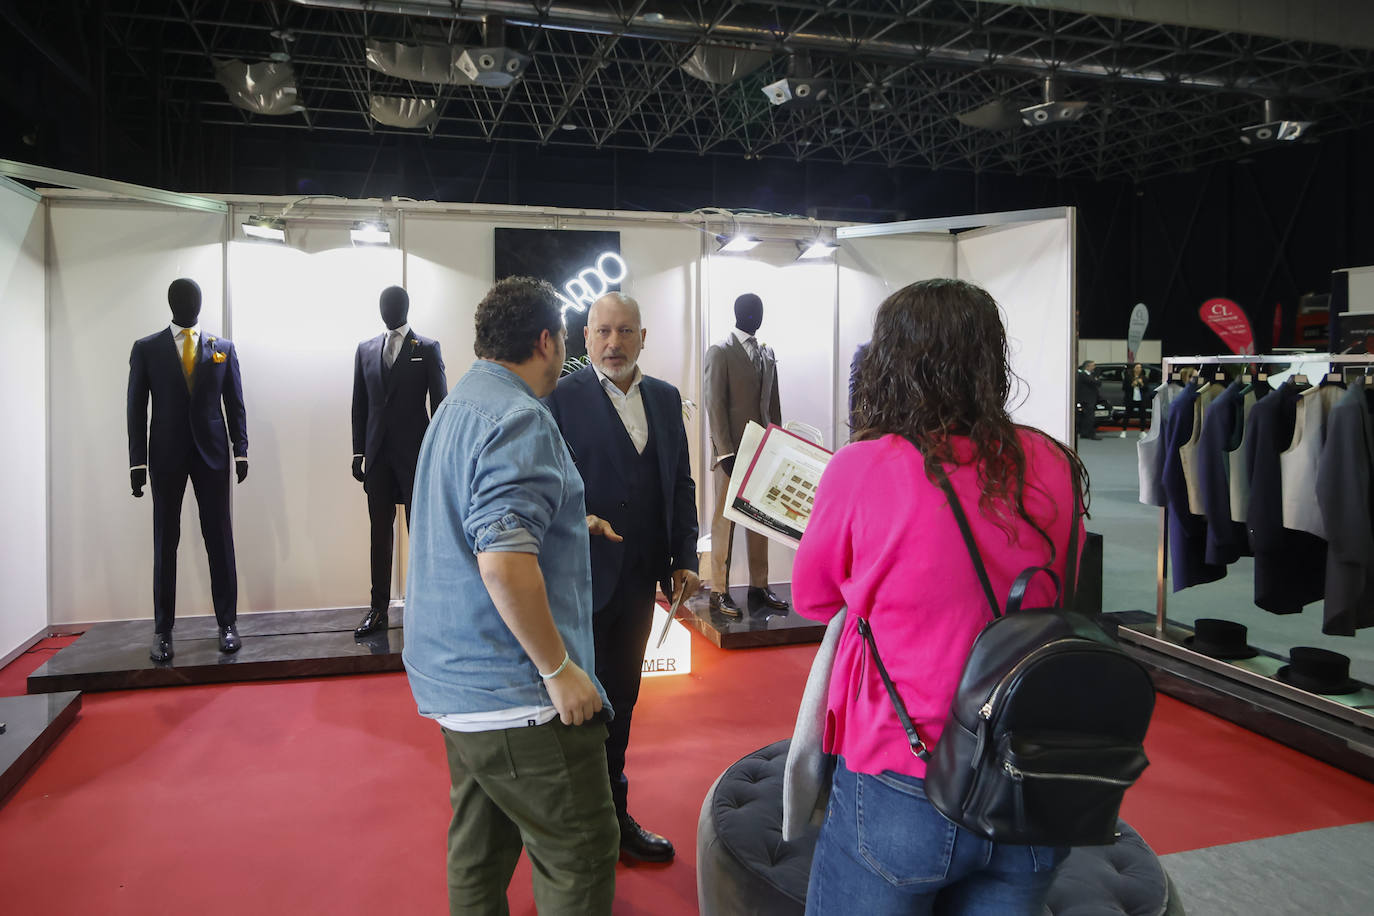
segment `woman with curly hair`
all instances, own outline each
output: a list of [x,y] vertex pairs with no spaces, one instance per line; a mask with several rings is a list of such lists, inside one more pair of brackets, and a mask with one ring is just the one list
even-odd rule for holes
[[[868,619],[878,650],[918,731],[932,748],[938,742],[971,644],[993,616],[946,498],[935,480],[942,469],[963,506],[996,595],[1006,595],[1015,576],[1029,566],[1050,565],[1063,579],[1066,557],[1074,499],[1086,502],[1086,475],[1076,455],[1044,433],[1012,422],[1006,407],[1013,380],[998,303],[983,289],[958,280],[938,279],[909,284],[882,303],[855,385],[855,440],[838,452],[826,468],[794,566],[793,592],[798,613],[826,622],[845,606],[849,611],[836,654],[827,702],[824,748],[838,756],[830,800],[812,863],[807,914],[848,913],[859,900],[867,916],[890,913],[1039,914],[1053,873],[1068,849],[994,844],[947,821],[924,797],[925,763],[915,756],[857,627],[858,618]],[[1036,576],[1027,592],[1026,607],[1052,606],[1058,596],[1048,576]]]

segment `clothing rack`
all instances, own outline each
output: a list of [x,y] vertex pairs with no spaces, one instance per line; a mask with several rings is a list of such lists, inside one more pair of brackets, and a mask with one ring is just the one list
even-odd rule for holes
[[[1156,615],[1152,634],[1124,625],[1120,631],[1123,638],[1214,672],[1333,715],[1366,728],[1374,727],[1374,710],[1355,708],[1197,652],[1185,646],[1169,630],[1167,623],[1168,528],[1167,507],[1161,507],[1156,567]],[[1175,356],[1163,358],[1161,365],[1163,377],[1161,385],[1169,385],[1172,369],[1182,366],[1204,367],[1249,365],[1262,366],[1290,365],[1302,363],[1323,363],[1329,366],[1357,366],[1374,367],[1374,355],[1360,355],[1317,353],[1286,353],[1282,354]],[[1152,417],[1152,427],[1160,418]]]

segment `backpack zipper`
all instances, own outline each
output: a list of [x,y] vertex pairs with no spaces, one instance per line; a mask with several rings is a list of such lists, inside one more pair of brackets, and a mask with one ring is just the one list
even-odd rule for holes
[[1133,781],[1116,778],[1084,774],[1043,773],[1031,771],[1024,771],[1016,767],[1009,762],[1003,761],[1003,769],[1013,781],[1020,783],[1026,778],[1094,782],[1113,785],[1126,786],[1132,785]]
[[979,710],[980,717],[985,720],[990,720],[998,701],[1002,697],[1003,688],[1013,680],[1022,669],[1042,656],[1049,653],[1052,648],[1067,643],[1085,643],[1093,645],[1092,641],[1075,636],[1061,638],[1044,644],[1018,662],[1009,673],[996,684],[984,705]]

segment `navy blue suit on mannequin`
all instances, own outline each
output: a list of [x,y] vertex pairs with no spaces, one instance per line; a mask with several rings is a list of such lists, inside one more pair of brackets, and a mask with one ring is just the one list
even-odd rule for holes
[[649,433],[644,452],[638,452],[593,368],[587,367],[562,379],[546,401],[574,457],[585,486],[586,512],[609,522],[624,541],[616,542],[600,536],[591,539],[596,674],[617,713],[608,726],[607,761],[617,815],[625,816],[628,790],[624,767],[632,713],[638,695],[645,647],[651,630],[656,585],[671,595],[673,570],[698,570],[696,496],[678,388],[644,375],[639,384]]
[[360,343],[356,351],[352,411],[353,453],[363,459],[363,477],[371,528],[371,609],[383,613],[390,603],[395,506],[402,503],[409,521],[413,483],[419,452],[431,415],[448,394],[439,342],[411,332],[407,329],[391,367],[386,366],[383,355],[390,332]]
[[[169,327],[135,342],[131,352],[127,404],[130,467],[136,469],[146,466],[150,476],[154,510],[154,608],[156,633],[170,635],[175,620],[176,562],[182,503],[188,477],[195,491],[209,564],[214,610],[220,628],[232,627],[236,619],[237,582],[229,497],[230,442],[236,459],[247,459],[246,419],[238,358],[231,341],[201,333],[196,345],[194,368],[189,381],[184,372],[178,344]],[[148,399],[152,399],[151,427],[148,421]],[[136,485],[135,495],[141,495],[141,485]]]

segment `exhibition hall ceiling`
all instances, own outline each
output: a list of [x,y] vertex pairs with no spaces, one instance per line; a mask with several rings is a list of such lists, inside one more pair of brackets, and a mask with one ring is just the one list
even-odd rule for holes
[[[1265,134],[1246,147],[1243,129],[1272,122],[1271,134],[1298,133],[1305,143],[1374,121],[1374,2],[1270,0],[1210,5],[1177,0],[1042,0],[1036,3],[893,0],[526,2],[519,0],[110,0],[4,5],[3,18],[68,79],[100,99],[105,117],[173,142],[189,123],[225,125],[248,131],[310,132],[322,143],[335,133],[404,135],[769,159],[1132,179],[1185,171],[1216,161],[1263,154]],[[1115,18],[1147,7],[1159,22]],[[101,19],[73,27],[82,10]]]

